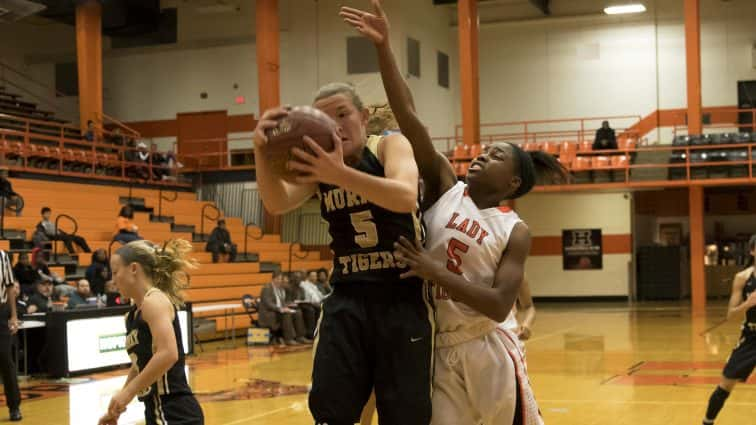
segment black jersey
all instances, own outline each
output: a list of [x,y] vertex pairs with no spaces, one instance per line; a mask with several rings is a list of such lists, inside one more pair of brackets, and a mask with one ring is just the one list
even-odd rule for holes
[[[138,394],[139,401],[143,401],[157,393],[158,396],[171,394],[175,395],[192,394],[185,375],[185,357],[177,312],[174,313],[173,328],[178,350],[178,360],[171,368],[154,383]],[[142,319],[140,310],[135,307],[127,314],[126,321],[127,336],[126,343],[127,352],[133,363],[137,365],[138,370],[142,371],[153,356],[153,338],[148,323]]]
[[[743,325],[743,331],[751,334],[756,335],[756,307],[750,307],[746,312],[745,321]],[[752,271],[749,277],[744,286],[742,292],[743,302],[756,290],[756,277]]]
[[[393,255],[395,243],[401,235],[411,241],[422,240],[422,231],[419,216],[411,213],[396,213],[377,206],[361,196],[333,185],[319,184],[317,195],[320,199],[321,215],[329,223],[329,232],[332,238],[331,248],[334,254],[334,268],[331,280],[332,283],[398,281],[401,273],[406,270],[406,265],[396,262]],[[377,156],[377,148],[381,138],[377,136],[370,136],[360,161],[354,168],[371,175],[385,177],[384,168]],[[420,282],[420,279],[408,279],[409,282]]]

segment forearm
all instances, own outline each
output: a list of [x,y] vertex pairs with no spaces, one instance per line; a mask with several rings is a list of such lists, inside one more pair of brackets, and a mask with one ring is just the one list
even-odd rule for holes
[[284,183],[281,179],[275,178],[268,165],[260,148],[255,147],[255,156],[256,178],[258,186],[265,208],[270,212],[275,214],[282,210],[284,205],[285,191]]
[[733,308],[728,308],[727,316],[727,320],[731,320],[734,318],[738,318],[742,316],[745,312],[753,306],[746,302],[742,302],[737,306]]
[[341,188],[358,194],[375,204],[385,209],[399,213],[406,213],[415,212],[417,205],[417,188],[401,181],[371,175],[357,170],[350,167],[345,167],[343,173],[345,174],[339,179]]
[[14,291],[13,290],[9,290],[8,289],[7,294],[8,292],[7,301],[10,307],[10,319],[13,320],[18,318],[17,314],[16,301],[16,296]]
[[400,115],[404,116],[415,112],[414,100],[406,81],[402,76],[391,47],[390,43],[387,39],[385,42],[376,46],[378,54],[379,64],[382,79],[392,111],[398,119]]
[[129,371],[128,375],[123,387],[126,388],[133,380],[138,374],[138,370],[136,366],[136,365],[133,364]]
[[177,360],[177,354],[172,354],[167,351],[157,351],[152,357],[143,370],[133,377],[124,388],[129,393],[135,395],[151,385],[170,369]]
[[459,275],[444,270],[437,273],[433,278],[433,282],[445,288],[452,299],[463,303],[497,322],[503,322],[507,317],[513,306],[517,296],[517,290],[507,291],[500,287],[485,287],[472,284]]
[[521,311],[521,320],[518,321],[521,325],[526,327],[531,328],[535,320],[535,307],[531,304],[529,307]]

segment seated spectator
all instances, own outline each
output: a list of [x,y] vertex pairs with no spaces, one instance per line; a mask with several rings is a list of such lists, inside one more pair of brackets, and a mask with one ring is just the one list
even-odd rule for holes
[[73,246],[74,243],[80,247],[84,252],[89,253],[91,251],[85,239],[81,236],[69,234],[62,230],[56,228],[55,224],[50,220],[51,216],[51,210],[48,206],[41,209],[42,220],[37,224],[35,232],[32,239],[40,249],[45,242],[54,241],[62,241],[70,255],[71,254],[77,253]]
[[595,140],[593,144],[593,150],[604,150],[617,149],[618,147],[617,143],[614,129],[610,128],[608,121],[602,121],[602,127],[596,131]]
[[90,266],[86,269],[85,274],[86,279],[90,282],[91,292],[96,295],[101,295],[105,293],[105,288],[106,284],[111,278],[111,273],[108,262],[107,253],[102,247],[93,253]]
[[32,265],[28,254],[24,253],[19,255],[19,261],[14,265],[13,270],[16,281],[20,283],[22,293],[26,295],[33,293],[35,283],[38,278],[38,273]]
[[94,123],[92,120],[88,120],[87,123],[87,129],[84,133],[83,138],[88,141],[93,142],[94,142],[95,138],[95,130]]
[[317,271],[317,280],[316,285],[320,292],[325,296],[329,295],[332,291],[329,281],[329,274],[327,270],[322,268]]
[[109,142],[117,146],[123,146],[124,144],[124,137],[122,133],[122,131],[120,127],[115,127],[117,128],[114,128],[109,138],[108,137]]
[[19,318],[23,315],[28,313],[29,304],[28,303],[28,296],[22,293],[21,288],[18,282],[14,282],[13,289],[15,297],[16,302],[16,306],[17,316]]
[[308,338],[313,338],[317,324],[317,321],[320,316],[321,305],[324,297],[316,285],[317,279],[317,273],[314,269],[307,274],[307,278],[299,283],[299,287],[302,295],[300,304],[298,304],[302,313],[305,324],[306,334]]
[[127,206],[122,207],[118,216],[116,228],[116,232],[113,239],[123,244],[126,244],[133,241],[143,239],[138,233],[138,226],[133,223],[134,211],[128,204]]
[[220,254],[229,254],[229,262],[234,262],[237,254],[237,245],[232,243],[230,234],[226,228],[225,220],[219,219],[217,222],[217,226],[211,233],[206,246],[206,251],[212,253],[212,259],[213,263],[217,263],[219,260]]
[[293,345],[311,343],[312,341],[305,338],[305,331],[302,313],[296,308],[296,304],[291,302],[287,293],[284,277],[280,271],[276,270],[273,274],[273,281],[265,285],[262,290],[259,308],[259,323],[261,327],[267,327],[273,332],[281,330],[283,333],[284,343],[287,345]]
[[65,280],[50,270],[44,257],[40,251],[37,251],[37,255],[35,257],[34,266],[37,273],[40,278],[51,283],[54,287],[54,294],[58,299],[62,296],[70,296],[76,289],[72,286],[67,284]]
[[28,298],[28,307],[27,311],[29,314],[37,312],[45,313],[51,311],[53,302],[52,298],[53,290],[53,286],[51,282],[40,278],[35,284],[36,288],[34,293]]
[[74,309],[77,305],[88,304],[87,298],[91,297],[92,295],[89,282],[85,279],[80,279],[77,283],[76,291],[71,294],[67,304],[67,308]]
[[147,148],[147,145],[143,142],[139,142],[138,144],[130,146],[128,150],[125,151],[125,160],[131,164],[127,168],[127,174],[131,177],[144,180],[148,180],[150,176],[149,164],[150,160],[150,153]]
[[8,167],[0,167],[0,197],[5,204],[4,207],[16,212],[16,216],[21,216],[24,204],[22,199],[18,193],[14,192],[11,182],[8,179]]
[[105,285],[105,293],[106,299],[105,303],[107,307],[119,306],[128,304],[129,300],[121,296],[115,284],[112,280],[108,280]]

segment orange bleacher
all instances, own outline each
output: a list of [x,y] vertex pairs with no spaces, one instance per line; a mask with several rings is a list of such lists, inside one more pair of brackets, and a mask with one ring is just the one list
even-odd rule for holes
[[[129,187],[56,182],[15,178],[11,180],[15,191],[23,196],[25,203],[22,217],[17,217],[7,214],[5,218],[5,229],[25,230],[28,242],[40,218],[40,210],[44,205],[53,210],[53,221],[58,214],[68,214],[78,221],[77,235],[84,236],[92,249],[103,248],[107,249],[111,242],[117,214],[129,193]],[[186,298],[196,306],[239,302],[239,308],[234,310],[234,326],[238,331],[249,326],[249,318],[241,307],[240,298],[244,294],[259,295],[262,286],[271,280],[271,273],[262,271],[260,262],[212,263],[210,254],[205,251],[205,242],[194,242],[194,257],[199,263],[199,267],[191,272],[190,285],[186,292]],[[258,261],[278,266],[284,271],[331,267],[331,261],[322,259],[318,251],[303,251],[300,246],[281,241],[280,235],[265,234],[259,239],[248,239],[248,253],[259,255]],[[176,202],[162,201],[162,216],[173,216],[175,224],[195,226],[195,232],[199,233],[201,224],[200,213],[202,206],[212,202],[196,200],[196,195],[191,192],[178,192]],[[139,227],[139,233],[146,239],[156,242],[161,242],[170,238],[181,238],[192,240],[192,234],[185,232],[172,232],[170,223],[152,222],[148,212],[136,212],[134,221]],[[244,244],[244,225],[239,217],[224,217],[233,240],[238,246],[240,255]],[[131,192],[132,198],[143,200],[146,207],[154,208],[156,215],[159,196],[159,190],[134,188]],[[194,316],[215,320],[218,332],[223,330],[232,323],[223,316],[227,312],[217,310],[198,313]],[[91,265],[91,254],[79,253],[78,262],[79,267]],[[62,219],[59,223],[62,230],[73,231],[73,223]],[[209,234],[215,225],[213,221],[205,219],[204,233]],[[10,249],[8,240],[1,240],[0,248]],[[65,247],[57,241],[59,254],[66,253]],[[256,228],[249,231],[256,236],[261,234],[260,229]],[[59,274],[64,274],[64,269],[58,268]],[[289,265],[290,251],[292,261]]]

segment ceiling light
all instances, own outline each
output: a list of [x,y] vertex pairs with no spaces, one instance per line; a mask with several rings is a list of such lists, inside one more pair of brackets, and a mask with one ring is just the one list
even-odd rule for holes
[[641,13],[646,11],[646,7],[642,4],[627,4],[621,5],[609,6],[603,9],[605,14],[611,15],[622,14]]

